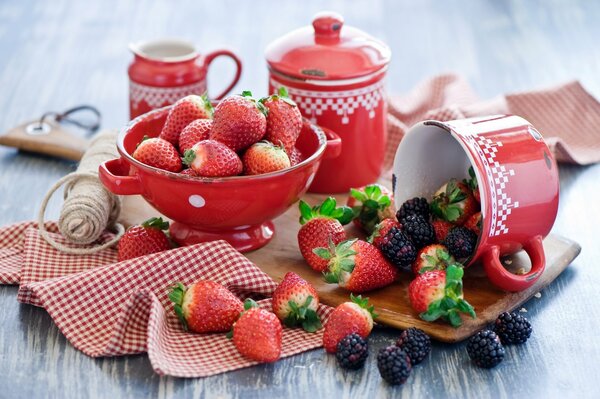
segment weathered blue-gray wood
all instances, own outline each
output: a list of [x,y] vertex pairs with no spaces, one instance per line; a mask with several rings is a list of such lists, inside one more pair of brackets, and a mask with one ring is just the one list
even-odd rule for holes
[[[323,8],[340,11],[348,22],[388,42],[394,55],[388,82],[391,93],[409,90],[417,81],[433,74],[452,70],[465,75],[483,98],[505,92],[545,86],[574,78],[580,79],[591,92],[600,97],[600,3],[589,1],[339,1],[325,2],[149,1],[0,1],[0,6],[0,129],[5,129],[49,110],[61,110],[79,103],[93,103],[104,113],[104,127],[116,127],[126,122],[128,110],[126,69],[130,59],[126,44],[137,39],[173,36],[188,38],[205,51],[228,45],[238,51],[244,62],[244,72],[238,88],[265,94],[267,79],[263,50],[268,42],[293,28],[309,23],[312,15]],[[43,310],[15,303],[16,287],[0,287],[0,397],[12,398],[153,397],[297,397],[503,397],[597,397],[600,362],[600,345],[597,334],[600,329],[598,260],[600,256],[598,241],[600,167],[561,166],[562,198],[555,232],[580,242],[584,248],[579,258],[552,285],[525,305],[535,333],[528,345],[508,348],[506,360],[493,371],[481,370],[470,365],[463,345],[435,345],[430,359],[417,367],[404,387],[391,388],[381,381],[373,358],[376,350],[397,338],[397,330],[376,329],[371,338],[371,358],[363,371],[348,373],[338,370],[334,359],[317,350],[278,362],[204,379],[162,378],[154,374],[145,355],[92,360],[70,346]],[[75,168],[73,163],[0,149],[0,225],[34,218],[43,194],[54,181]],[[228,81],[234,67],[224,60],[209,75],[215,92]],[[57,217],[60,204],[55,200],[49,207],[49,217]]]

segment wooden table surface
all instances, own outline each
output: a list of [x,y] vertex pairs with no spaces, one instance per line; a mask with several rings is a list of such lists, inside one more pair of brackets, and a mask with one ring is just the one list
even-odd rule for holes
[[[237,50],[244,62],[243,78],[235,90],[250,89],[259,94],[266,93],[267,77],[263,51],[267,43],[289,30],[309,23],[313,14],[322,9],[334,9],[344,15],[347,23],[359,27],[390,44],[394,56],[389,72],[388,91],[393,94],[405,92],[422,79],[441,72],[454,71],[464,75],[484,99],[501,93],[540,87],[579,78],[591,93],[600,97],[600,3],[588,1],[349,1],[319,2],[153,1],[104,1],[100,2],[0,0],[0,129],[6,129],[49,110],[60,111],[76,104],[91,103],[103,111],[103,127],[119,127],[128,117],[127,66],[131,58],[126,45],[131,41],[165,36],[189,38],[203,51],[229,46]],[[561,206],[554,232],[578,241],[583,247],[580,257],[549,287],[525,305],[535,333],[526,346],[508,347],[505,361],[493,370],[477,369],[469,362],[464,345],[434,345],[431,357],[415,369],[406,385],[393,388],[381,381],[374,359],[377,350],[397,338],[397,330],[377,328],[370,337],[371,357],[361,372],[342,372],[333,357],[316,350],[277,362],[203,379],[161,378],[153,372],[146,356],[92,359],[71,347],[43,309],[16,303],[17,286],[0,286],[0,397],[105,398],[134,397],[304,397],[512,397],[597,397],[600,374],[600,303],[598,267],[600,257],[599,230],[600,164],[586,167],[561,165]],[[73,163],[0,148],[0,225],[34,218],[44,194],[53,182],[75,168]],[[224,85],[234,68],[224,60],[208,74],[214,92]],[[50,205],[48,216],[56,219],[61,202],[56,198]]]

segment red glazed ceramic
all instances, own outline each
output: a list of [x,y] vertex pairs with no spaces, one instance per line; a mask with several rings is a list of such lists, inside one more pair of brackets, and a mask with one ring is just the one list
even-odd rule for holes
[[220,178],[195,178],[162,170],[140,163],[131,156],[137,145],[145,136],[158,137],[170,108],[166,107],[145,114],[132,121],[118,136],[117,147],[121,157],[100,164],[99,178],[110,192],[121,195],[140,195],[159,212],[174,221],[170,228],[171,237],[181,245],[224,239],[241,252],[257,249],[269,242],[274,233],[273,219],[283,213],[305,193],[313,179],[322,159],[339,155],[341,148],[341,140],[332,131],[328,131],[306,122],[296,144],[305,159],[300,163],[288,169],[261,175]]
[[220,56],[226,56],[232,58],[236,65],[236,72],[232,81],[223,92],[214,98],[221,99],[233,88],[240,78],[242,67],[240,59],[232,52],[228,50],[218,50],[203,56],[197,53],[193,45],[182,40],[158,40],[149,42],[143,42],[130,45],[130,49],[134,54],[134,59],[128,69],[130,89],[130,118],[132,119],[151,110],[169,105],[183,97],[192,94],[202,95],[207,91],[206,77],[208,68],[213,60]]
[[340,157],[323,161],[310,190],[314,192],[346,192],[352,187],[359,187],[376,181],[381,174],[386,144],[386,107],[384,85],[384,78],[391,54],[388,46],[357,29],[345,25],[342,16],[329,11],[316,15],[311,26],[298,29],[271,43],[265,51],[270,73],[269,91],[274,92],[280,87],[287,88],[289,95],[298,105],[303,115],[318,125],[332,129],[341,137],[344,144]]
[[[473,166],[479,185],[483,225],[475,253],[466,266],[481,261],[488,277],[495,286],[510,291],[519,291],[528,288],[541,276],[545,267],[545,258],[542,240],[550,231],[555,221],[559,200],[559,182],[557,165],[541,135],[530,123],[518,116],[495,116],[445,122],[427,121],[417,124],[404,137],[397,151],[394,166],[394,194],[397,207],[410,198],[421,196],[431,198],[436,190],[451,178],[466,178],[469,166]],[[507,271],[500,261],[501,256],[514,253],[523,248],[531,260],[531,271],[518,275]]]

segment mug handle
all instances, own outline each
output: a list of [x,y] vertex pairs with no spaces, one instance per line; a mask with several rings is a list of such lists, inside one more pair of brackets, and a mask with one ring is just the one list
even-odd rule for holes
[[530,271],[523,275],[517,275],[510,272],[504,267],[500,261],[499,246],[494,246],[482,257],[484,268],[489,279],[494,285],[504,290],[513,292],[525,290],[534,284],[544,272],[545,268],[545,255],[542,242],[542,237],[538,235],[533,238],[522,247],[530,258],[532,266]]
[[119,195],[135,195],[143,193],[142,186],[138,175],[129,176],[127,173],[128,169],[127,165],[123,165],[121,158],[117,158],[101,163],[98,170],[100,180],[103,184],[111,193]]
[[325,127],[319,126],[320,129],[322,129],[327,139],[326,147],[323,158],[328,159],[337,158],[341,154],[342,148],[342,141],[341,137],[331,130]]
[[242,70],[242,63],[240,59],[233,52],[228,50],[223,49],[221,50],[217,50],[206,55],[205,58],[205,63],[207,70],[213,60],[220,56],[227,56],[231,58],[235,62],[236,66],[236,72],[232,81],[219,96],[215,97],[216,100],[221,100],[224,96],[230,92],[232,88],[236,85],[240,78]]

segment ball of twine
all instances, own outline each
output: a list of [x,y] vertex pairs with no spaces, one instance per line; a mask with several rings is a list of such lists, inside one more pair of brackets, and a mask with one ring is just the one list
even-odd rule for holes
[[[98,179],[98,168],[101,163],[119,156],[115,146],[117,131],[109,130],[99,134],[92,140],[88,149],[83,156],[76,171],[65,176],[56,182],[50,189],[44,198],[38,216],[38,226],[41,236],[52,246],[62,252],[74,254],[88,254],[97,252],[116,244],[125,231],[124,225],[116,222],[121,210],[121,201],[119,197],[109,192]],[[47,205],[53,194],[64,184],[64,201],[58,222],[59,231],[70,243],[80,245],[87,245],[82,247],[67,246],[57,242],[49,235],[44,226],[44,218]],[[90,247],[86,246],[97,241],[107,228],[114,230],[116,234],[114,238],[101,244]]]

